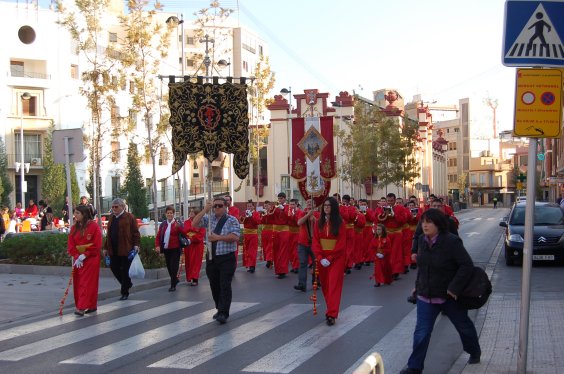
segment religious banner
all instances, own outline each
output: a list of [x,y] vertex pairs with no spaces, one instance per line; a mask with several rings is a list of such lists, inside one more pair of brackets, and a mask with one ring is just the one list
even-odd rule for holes
[[334,159],[333,134],[333,117],[302,117],[292,119],[292,163],[291,176],[298,181],[298,186],[303,197],[307,200],[313,198],[316,206],[321,204],[329,193],[331,184],[331,179],[336,176]]
[[211,162],[219,156],[219,152],[232,153],[234,157],[233,164],[235,174],[241,179],[245,179],[249,171],[248,153],[249,149],[248,130],[249,119],[248,115],[247,86],[243,84],[234,84],[227,82],[222,84],[214,83],[194,83],[186,81],[177,83],[169,83],[169,90],[170,124],[172,128],[172,143],[174,158],[172,173],[177,173],[184,165],[188,155],[203,152],[205,158]]

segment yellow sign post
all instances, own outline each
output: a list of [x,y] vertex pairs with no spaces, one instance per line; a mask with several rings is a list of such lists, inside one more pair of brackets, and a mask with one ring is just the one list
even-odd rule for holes
[[556,138],[560,136],[562,119],[562,71],[559,69],[533,69],[524,68],[517,69],[514,123],[514,128],[513,132],[515,136],[541,138]]

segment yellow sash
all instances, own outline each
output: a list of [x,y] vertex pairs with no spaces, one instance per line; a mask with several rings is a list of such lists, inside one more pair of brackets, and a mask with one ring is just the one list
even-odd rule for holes
[[243,230],[243,234],[256,234],[259,232],[257,231],[259,230],[255,229],[244,228]]
[[335,239],[320,239],[320,243],[323,250],[334,250],[337,240]]

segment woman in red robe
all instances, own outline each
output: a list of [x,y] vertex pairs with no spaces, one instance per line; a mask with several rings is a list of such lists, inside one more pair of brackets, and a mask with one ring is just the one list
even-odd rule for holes
[[76,206],[74,212],[74,217],[75,223],[72,227],[68,237],[68,253],[73,257],[73,290],[76,309],[75,314],[83,317],[85,313],[91,313],[97,311],[97,305],[100,265],[100,253],[102,245],[102,234],[100,228],[92,219],[89,207],[85,206]]
[[184,253],[186,274],[186,279],[190,284],[192,286],[197,286],[203,259],[205,234],[206,230],[204,227],[199,228],[197,227],[192,227],[192,221],[196,214],[200,213],[200,209],[196,208],[191,208],[189,211],[189,218],[184,223],[184,230],[187,231],[187,236],[191,242],[189,246],[183,249]]
[[335,324],[335,320],[338,316],[343,285],[346,257],[346,228],[339,212],[339,204],[335,198],[329,197],[324,201],[322,214],[315,228],[312,244],[312,249],[319,264],[319,276],[327,308],[326,313],[326,321],[327,325],[331,326]]

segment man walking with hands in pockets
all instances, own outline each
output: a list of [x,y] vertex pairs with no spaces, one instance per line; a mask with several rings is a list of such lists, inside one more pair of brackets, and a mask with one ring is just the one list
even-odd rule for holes
[[[206,274],[210,282],[210,286],[217,311],[213,318],[221,324],[225,324],[229,316],[229,312],[232,298],[232,291],[231,284],[234,273],[236,269],[236,254],[240,233],[240,227],[238,219],[228,214],[226,201],[222,197],[217,197],[212,201],[208,201],[204,209],[193,218],[192,227],[208,227],[208,223],[211,223],[211,227],[207,234],[208,247],[206,253]],[[213,213],[208,213],[213,209]]]

